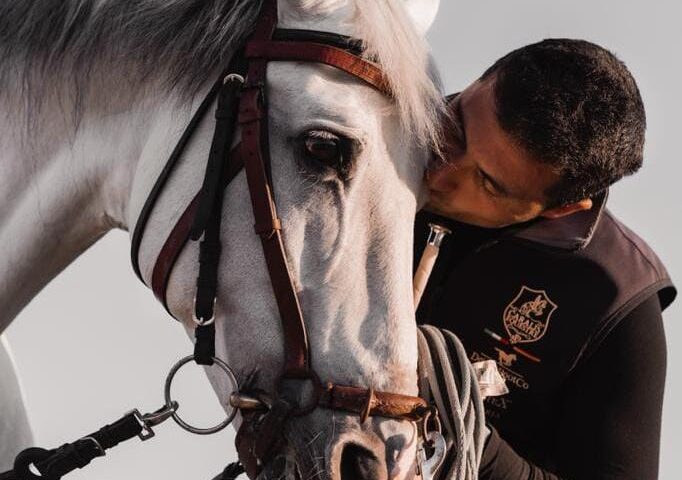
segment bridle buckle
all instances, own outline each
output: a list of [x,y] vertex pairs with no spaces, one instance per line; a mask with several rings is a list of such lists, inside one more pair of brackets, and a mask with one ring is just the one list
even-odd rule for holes
[[223,78],[223,85],[230,83],[244,84],[245,83],[245,79],[242,75],[235,73],[230,73]]

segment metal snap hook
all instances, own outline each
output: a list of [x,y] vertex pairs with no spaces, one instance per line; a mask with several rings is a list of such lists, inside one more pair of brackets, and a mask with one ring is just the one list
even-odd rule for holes
[[[181,418],[174,408],[170,414],[173,419],[180,427],[189,432],[200,435],[206,435],[216,433],[222,430],[230,424],[234,418],[237,412],[236,408],[230,405],[231,409],[225,419],[219,424],[209,428],[200,428],[192,426]],[[164,395],[167,407],[178,403],[171,399],[171,389],[174,378],[178,371],[185,365],[195,360],[194,357],[190,355],[181,359],[171,369],[167,377],[164,390]],[[238,382],[231,368],[223,361],[215,357],[212,357],[214,364],[218,366],[226,375],[232,385],[234,393],[239,390]]]
[[151,413],[143,414],[142,415],[138,409],[131,410],[127,415],[132,414],[135,419],[142,428],[138,436],[143,442],[155,436],[155,432],[153,431],[153,427],[158,426],[172,416],[179,406],[177,402],[174,401],[169,404],[166,404],[159,409]]
[[[436,473],[443,463],[447,452],[447,444],[442,434],[437,431],[429,431],[421,444],[418,448],[417,453],[417,465],[418,471],[421,476],[422,480],[434,480]],[[432,451],[430,456],[427,456],[425,445],[430,444]]]

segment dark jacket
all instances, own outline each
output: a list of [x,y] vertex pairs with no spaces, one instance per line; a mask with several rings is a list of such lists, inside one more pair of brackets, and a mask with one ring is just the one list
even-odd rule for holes
[[572,377],[577,376],[620,323],[647,299],[657,295],[662,310],[674,300],[676,292],[664,266],[649,246],[605,209],[606,194],[596,200],[593,209],[554,220],[542,220],[526,225],[499,230],[489,230],[463,225],[424,213],[418,215],[415,233],[415,258],[417,262],[425,244],[429,221],[437,220],[455,231],[445,242],[418,312],[418,320],[454,331],[462,340],[472,361],[495,359],[511,392],[507,395],[486,401],[487,419],[513,448],[527,460],[552,471],[562,471],[555,458],[558,430],[567,407],[562,400],[571,395],[566,388],[575,388]]

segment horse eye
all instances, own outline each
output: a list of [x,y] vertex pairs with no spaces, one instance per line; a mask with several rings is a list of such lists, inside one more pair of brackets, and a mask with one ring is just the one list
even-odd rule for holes
[[343,141],[339,136],[327,131],[309,131],[304,134],[302,140],[303,153],[306,158],[322,163],[327,166],[333,168],[339,168],[343,165],[345,153]]

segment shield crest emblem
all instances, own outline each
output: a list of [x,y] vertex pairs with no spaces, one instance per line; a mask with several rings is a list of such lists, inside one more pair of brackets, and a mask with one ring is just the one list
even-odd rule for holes
[[537,290],[522,286],[522,288],[513,300],[506,307],[503,314],[503,322],[511,343],[527,343],[534,342],[543,337],[546,332],[551,317],[553,313],[558,307],[549,297],[544,290]]

